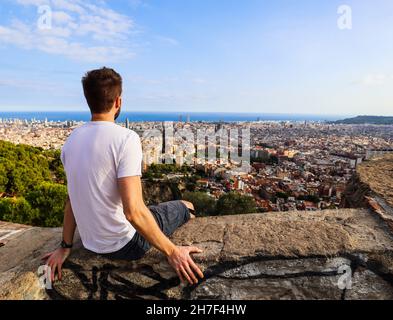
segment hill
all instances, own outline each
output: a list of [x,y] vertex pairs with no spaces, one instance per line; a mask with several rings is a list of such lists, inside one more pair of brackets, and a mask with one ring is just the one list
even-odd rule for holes
[[365,124],[386,125],[393,125],[393,117],[375,116],[370,116],[362,115],[364,116],[359,116],[352,118],[348,118],[343,120],[339,120],[331,123],[338,124]]

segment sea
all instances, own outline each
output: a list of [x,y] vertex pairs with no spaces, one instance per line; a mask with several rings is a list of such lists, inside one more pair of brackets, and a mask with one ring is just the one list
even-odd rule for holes
[[[292,122],[309,121],[317,122],[334,121],[346,118],[348,116],[330,115],[293,114],[255,113],[216,113],[194,112],[143,112],[123,111],[118,120],[120,122],[125,122],[127,118],[131,122],[161,122],[165,121],[218,122],[233,122],[256,121],[288,121]],[[62,122],[67,121],[89,121],[91,116],[89,112],[77,111],[60,111],[56,112],[40,111],[35,112],[31,111],[26,112],[18,111],[13,112],[9,111],[4,112],[0,111],[0,118],[3,119],[39,120],[58,121]]]

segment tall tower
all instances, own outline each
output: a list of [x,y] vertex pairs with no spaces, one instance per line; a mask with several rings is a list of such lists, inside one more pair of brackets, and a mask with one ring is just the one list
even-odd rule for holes
[[128,118],[127,117],[125,125],[127,129],[130,129],[130,123]]
[[165,154],[166,148],[166,143],[164,142],[166,142],[165,138],[166,140],[165,124],[166,123],[162,122],[162,154],[166,155]]

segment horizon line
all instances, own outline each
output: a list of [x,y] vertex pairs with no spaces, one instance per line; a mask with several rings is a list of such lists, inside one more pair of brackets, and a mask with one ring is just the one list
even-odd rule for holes
[[[243,112],[227,111],[229,112],[219,111],[215,112],[209,111],[166,111],[150,110],[146,111],[128,110],[122,110],[122,113],[126,113],[155,114],[232,114],[245,115],[249,114],[250,115],[301,115],[324,116],[359,116],[361,115],[347,114],[336,114],[314,113],[302,113],[284,112],[280,113],[266,112]],[[75,112],[80,113],[90,113],[90,110],[58,110],[54,111],[50,110],[42,110],[39,109],[35,110],[0,110],[0,114],[3,113],[21,113],[25,112],[34,113],[34,112],[41,113],[62,113],[67,112],[71,113]],[[372,115],[366,116],[376,116],[378,115]]]

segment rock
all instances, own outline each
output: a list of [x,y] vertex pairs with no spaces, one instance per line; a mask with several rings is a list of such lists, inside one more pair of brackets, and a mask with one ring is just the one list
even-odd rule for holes
[[[1,299],[7,299],[170,299],[392,299],[393,243],[392,235],[383,220],[366,209],[345,209],[316,212],[290,212],[201,218],[191,221],[176,232],[171,239],[179,245],[195,245],[203,248],[205,253],[194,255],[196,262],[200,264],[205,274],[205,279],[195,286],[182,285],[162,255],[154,249],[138,262],[111,261],[83,249],[79,241],[63,269],[63,281],[54,283],[51,290],[43,290],[40,285],[37,270],[40,265],[39,257],[57,246],[62,232],[58,229],[30,228],[0,249]],[[339,287],[340,280],[347,275],[339,271],[342,266],[351,272],[349,278],[352,282],[352,289]]]
[[12,233],[5,240],[5,245],[0,248],[0,299],[13,299],[17,300],[24,299],[38,299],[40,300],[49,298],[45,291],[41,286],[39,281],[38,268],[42,264],[41,258],[45,252],[49,252],[54,249],[58,245],[61,238],[61,229],[55,229],[35,228],[23,226],[18,227],[14,224],[10,224],[2,223],[1,228],[5,230],[13,229],[21,231],[17,233]]
[[393,300],[393,288],[390,284],[390,280],[377,275],[371,271],[364,268],[359,268],[354,274],[353,278],[352,289],[346,290],[345,298],[349,300],[373,300],[378,299],[389,300]]
[[393,207],[393,155],[387,155],[382,157],[378,157],[370,161],[363,162],[358,168],[357,170],[360,180],[364,183],[369,186],[369,188],[374,194],[378,195],[384,199],[389,205]]
[[393,155],[386,155],[382,157],[377,157],[369,161],[366,161],[359,165],[356,173],[351,180],[344,194],[343,201],[343,206],[354,208],[368,207],[377,215],[384,220],[389,228],[393,231]]

